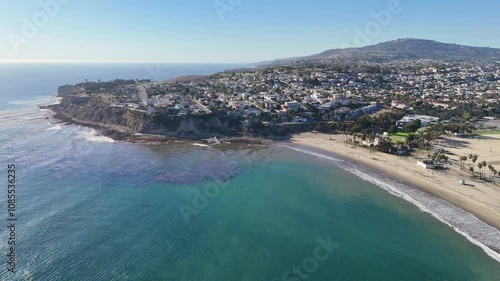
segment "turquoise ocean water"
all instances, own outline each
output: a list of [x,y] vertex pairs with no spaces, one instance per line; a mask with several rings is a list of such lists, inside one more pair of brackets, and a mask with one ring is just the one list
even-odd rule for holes
[[[500,280],[500,264],[447,225],[413,205],[339,167],[341,162],[291,149],[282,144],[260,147],[221,148],[197,146],[187,142],[174,142],[166,146],[154,147],[112,141],[97,134],[94,130],[72,125],[57,124],[55,120],[45,119],[47,113],[35,107],[39,103],[51,103],[49,86],[74,82],[64,76],[70,71],[52,66],[56,80],[36,76],[40,69],[32,68],[33,77],[18,76],[30,81],[4,87],[0,95],[3,107],[0,113],[0,173],[6,178],[6,166],[11,163],[16,164],[17,182],[17,221],[16,235],[17,273],[12,275],[3,261],[0,270],[0,280],[221,280],[254,281],[279,280],[335,280],[344,281],[383,280],[391,281]],[[94,76],[86,79],[106,79],[113,69],[86,66]],[[7,223],[6,188],[0,194],[0,221]],[[2,228],[0,232],[0,249],[6,262],[8,229]],[[131,66],[125,76],[139,75],[144,68]],[[197,74],[195,67],[182,74]],[[10,70],[1,68],[4,75]],[[39,93],[45,86],[47,93]]]

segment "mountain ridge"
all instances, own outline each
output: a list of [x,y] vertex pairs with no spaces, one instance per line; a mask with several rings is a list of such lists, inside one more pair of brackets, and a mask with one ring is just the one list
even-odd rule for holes
[[316,54],[308,56],[281,59],[259,63],[259,65],[287,64],[294,62],[306,62],[343,60],[350,61],[363,61],[377,63],[405,60],[434,60],[448,62],[490,62],[500,61],[500,48],[482,47],[469,46],[452,43],[444,43],[432,40],[411,38],[404,38],[356,48],[332,49]]

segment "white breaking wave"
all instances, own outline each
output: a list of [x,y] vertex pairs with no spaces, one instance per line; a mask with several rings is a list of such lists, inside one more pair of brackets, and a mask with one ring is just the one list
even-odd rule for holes
[[376,185],[393,195],[403,199],[416,206],[421,210],[432,215],[432,216],[451,227],[455,231],[475,245],[480,247],[485,253],[496,261],[500,262],[500,254],[492,249],[500,249],[500,231],[477,218],[473,215],[443,200],[416,189],[395,181],[384,176],[361,168],[347,161],[323,154],[304,149],[281,144],[276,146],[287,148],[299,152],[315,156],[322,159],[329,160],[337,166],[359,177],[364,180]]
[[89,131],[85,131],[77,133],[76,138],[76,139],[89,140],[87,141],[98,142],[106,142],[111,143],[115,142],[112,138],[106,137],[98,134],[95,130],[96,129],[92,129]]
[[204,144],[195,143],[192,145],[197,146],[204,147],[208,147],[208,145]]
[[57,104],[61,101],[61,97],[49,96],[41,96],[41,97],[22,99],[9,101],[8,104],[13,105],[36,106],[41,105],[48,105]]
[[88,138],[87,139],[87,140],[95,142],[102,142],[113,143],[116,141],[111,138],[103,136],[101,136],[95,135],[97,136],[92,136]]
[[59,131],[63,128],[59,125],[58,125],[51,127],[44,130],[52,131],[50,130],[55,130]]

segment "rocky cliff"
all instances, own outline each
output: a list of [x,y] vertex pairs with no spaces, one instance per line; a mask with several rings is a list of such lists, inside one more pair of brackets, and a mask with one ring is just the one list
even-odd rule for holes
[[49,107],[55,111],[60,119],[92,127],[97,127],[114,132],[113,135],[121,139],[126,139],[134,133],[158,134],[171,136],[191,138],[204,138],[216,136],[232,136],[251,135],[270,138],[291,135],[289,134],[313,130],[314,124],[310,123],[303,123],[280,125],[249,129],[244,129],[240,118],[231,117],[225,114],[215,114],[176,116],[157,113],[149,116],[143,111],[122,106],[113,105],[111,98],[105,95],[92,95],[81,94],[64,96],[60,104]]
[[168,116],[159,114],[152,117],[152,122],[148,123],[144,131],[162,131],[168,134],[183,135],[189,135],[194,137],[212,136],[212,134],[227,135],[240,135],[242,131],[242,128],[240,119],[231,118],[226,116],[197,115],[181,116]]
[[117,131],[142,132],[148,119],[145,113],[140,111],[135,110],[124,107],[113,107],[107,98],[100,96],[84,97],[72,96],[70,95],[63,98],[61,104],[50,107],[63,119],[68,119],[77,123],[107,127],[115,127]]
[[59,97],[63,97],[75,94],[77,93],[77,89],[75,86],[71,85],[65,85],[58,87],[58,95]]
[[152,116],[148,116],[144,111],[120,106],[114,106],[109,98],[103,95],[99,96],[95,95],[90,96],[86,95],[68,95],[63,97],[61,103],[50,107],[57,113],[59,118],[65,120],[76,123],[96,127],[101,127],[121,132],[132,133],[150,133],[163,134],[175,136],[189,136],[195,138],[217,135],[240,135],[242,128],[240,120],[223,116],[198,115],[180,116],[171,116],[156,114]]

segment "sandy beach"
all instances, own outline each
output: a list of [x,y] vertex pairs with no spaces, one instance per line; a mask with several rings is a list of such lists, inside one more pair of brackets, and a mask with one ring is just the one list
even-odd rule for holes
[[[471,177],[468,173],[460,171],[459,156],[467,155],[471,152],[478,155],[478,161],[486,161],[500,170],[500,135],[492,135],[482,136],[482,139],[467,139],[452,137],[445,138],[440,142],[444,149],[450,152],[450,158],[449,169],[444,172],[430,171],[416,165],[418,156],[403,157],[377,152],[343,143],[343,136],[314,133],[303,133],[293,137],[290,143],[322,150],[333,153],[379,171],[391,177],[398,179],[406,184],[420,189],[429,194],[444,200],[472,214],[496,229],[500,229],[500,187]],[[468,185],[461,185],[457,182],[463,178]],[[421,154],[421,158],[427,157]]]

